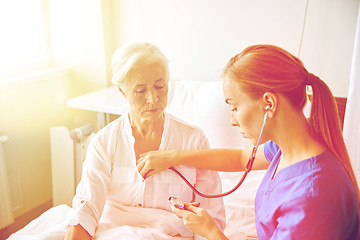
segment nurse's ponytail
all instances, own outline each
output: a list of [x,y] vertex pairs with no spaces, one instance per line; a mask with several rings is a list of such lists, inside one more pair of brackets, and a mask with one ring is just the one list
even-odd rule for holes
[[338,158],[349,174],[350,176],[355,174],[350,174],[352,171],[351,164],[345,143],[343,138],[340,120],[339,118],[337,106],[334,98],[330,90],[326,84],[319,78],[309,72],[307,80],[307,85],[311,86],[313,94],[311,96],[311,111],[309,120],[309,124],[311,129],[319,139],[320,141],[324,143],[331,152]]
[[[347,172],[351,180],[357,196],[358,206],[358,212],[360,217],[360,194],[358,184],[352,167],[351,162],[345,143],[342,132],[337,106],[334,98],[328,86],[319,78],[310,73],[308,75],[307,84],[311,86],[313,94],[311,95],[312,100],[311,111],[309,121],[309,125],[312,130],[327,147],[339,160]],[[358,234],[360,234],[360,229]]]

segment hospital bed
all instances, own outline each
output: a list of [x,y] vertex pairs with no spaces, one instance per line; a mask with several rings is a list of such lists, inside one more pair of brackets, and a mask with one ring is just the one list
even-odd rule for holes
[[[203,129],[208,138],[212,148],[240,148],[249,147],[252,145],[247,140],[243,138],[238,129],[230,124],[230,107],[225,103],[222,91],[222,81],[170,81],[169,86],[169,93],[167,111],[175,116]],[[91,125],[88,125],[69,132],[65,127],[56,127],[51,129],[52,151],[53,185],[53,193],[54,207],[49,210],[22,229],[10,237],[10,239],[23,239],[17,238],[36,231],[44,231],[44,237],[47,231],[55,230],[61,232],[61,219],[65,218],[70,211],[71,200],[81,172],[81,162],[84,158],[84,153],[88,142],[92,134],[95,130]],[[225,234],[230,239],[256,239],[255,219],[254,208],[254,200],[256,192],[265,171],[252,171],[248,175],[242,186],[229,196],[224,197],[225,208],[226,212],[226,223]],[[220,175],[224,192],[234,187],[243,174],[241,173],[230,173],[220,172]],[[55,149],[55,146],[60,144],[64,149]],[[120,98],[122,94],[118,94]]]

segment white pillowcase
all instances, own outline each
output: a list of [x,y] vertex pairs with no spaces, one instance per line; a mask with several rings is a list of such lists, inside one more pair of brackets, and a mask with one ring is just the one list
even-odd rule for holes
[[250,142],[246,139],[244,139],[236,127],[231,126],[231,111],[230,106],[226,104],[222,89],[222,81],[169,81],[169,92],[168,105],[166,110],[171,114],[187,122],[199,127],[204,131],[208,138],[212,148],[242,148],[251,146]]
[[[225,102],[222,89],[222,81],[169,81],[169,97],[168,101],[167,112],[189,123],[199,127],[204,131],[210,142],[211,148],[243,148],[252,146],[248,140],[243,138],[237,128],[231,125],[231,109]],[[231,239],[252,239],[256,237],[254,202],[256,192],[266,170],[261,171],[251,171],[241,187],[229,196],[224,197],[227,225],[225,229],[226,236]],[[230,173],[220,172],[224,192],[229,190],[236,185],[242,174],[238,172]]]
[[[254,212],[255,197],[258,187],[266,171],[266,170],[259,171],[251,171],[247,176],[243,183],[236,191],[229,195],[224,197],[224,201],[226,213],[226,222],[225,235],[230,239],[239,239],[239,235],[240,237],[243,232],[247,237],[246,239],[256,239],[257,237],[255,222],[255,210]],[[222,181],[223,193],[233,188],[238,182],[242,176],[243,172],[219,172]]]

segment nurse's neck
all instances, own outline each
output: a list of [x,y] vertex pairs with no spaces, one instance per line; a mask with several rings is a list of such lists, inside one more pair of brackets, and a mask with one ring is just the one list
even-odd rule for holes
[[274,137],[274,141],[280,148],[282,152],[281,161],[280,159],[279,168],[281,169],[298,162],[312,157],[317,155],[325,151],[324,145],[314,137],[311,130],[307,120],[302,111],[295,110],[294,108],[286,104],[279,108],[276,114],[276,118],[273,131],[276,135]]

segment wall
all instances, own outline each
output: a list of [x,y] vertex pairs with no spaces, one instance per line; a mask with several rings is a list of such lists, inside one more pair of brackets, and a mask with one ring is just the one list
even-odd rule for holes
[[300,57],[304,62],[309,71],[316,73],[320,77],[327,82],[334,95],[341,97],[347,97],[350,79],[351,64],[353,53],[358,12],[359,8],[359,0],[311,0],[309,2],[303,41],[301,48]]
[[12,83],[0,85],[0,134],[9,136],[9,140],[5,145],[7,169],[10,180],[19,180],[19,189],[13,187],[12,192],[21,198],[21,201],[13,200],[16,206],[15,218],[52,199],[50,143],[50,127],[57,126],[67,126],[70,130],[90,122],[96,123],[96,113],[67,108],[67,99],[107,86],[107,74],[105,58],[105,50],[101,0],[53,0],[44,1],[48,19],[49,46],[52,70],[41,72],[32,76],[25,76]]
[[129,41],[148,41],[157,45],[166,54],[170,61],[170,73],[173,79],[194,80],[219,80],[222,68],[231,57],[249,45],[260,43],[276,44],[301,57],[308,68],[328,83],[336,96],[346,97],[349,81],[350,68],[359,0],[317,0],[299,1],[277,0],[256,0],[252,1],[240,0],[217,1],[213,0],[186,0],[178,1],[156,0],[151,1],[141,0],[114,0],[116,39],[117,46]]
[[49,31],[51,55],[53,65],[59,67],[66,67],[71,69],[73,80],[79,86],[74,88],[77,93],[82,93],[101,88],[106,87],[106,74],[105,51],[103,24],[101,6],[101,1],[97,0],[79,0],[75,1],[69,0],[50,0],[47,5],[49,24]]
[[5,152],[6,162],[13,200],[14,214],[16,217],[51,199],[51,171],[49,133],[49,128],[60,124],[63,125],[69,123],[69,110],[66,106],[66,101],[69,96],[69,87],[71,83],[70,71],[66,70],[56,70],[20,79],[15,83],[0,86],[0,94],[1,98],[0,107],[0,131],[2,135],[7,135],[10,139],[5,145]]

